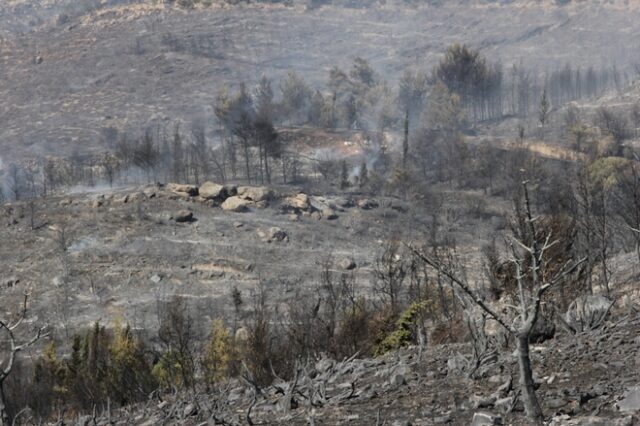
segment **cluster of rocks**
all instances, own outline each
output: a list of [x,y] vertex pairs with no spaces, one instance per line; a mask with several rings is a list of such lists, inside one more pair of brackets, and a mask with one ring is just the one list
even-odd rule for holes
[[246,211],[251,207],[263,208],[267,206],[270,200],[274,198],[274,191],[266,187],[223,185],[211,182],[206,182],[199,187],[194,185],[170,183],[166,185],[166,190],[178,197],[187,199],[191,199],[208,204],[212,206],[220,206],[223,210],[237,212],[242,212]]

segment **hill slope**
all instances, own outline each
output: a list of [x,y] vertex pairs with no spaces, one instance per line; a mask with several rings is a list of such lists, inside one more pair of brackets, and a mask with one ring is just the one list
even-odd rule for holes
[[[81,153],[101,147],[101,128],[137,129],[155,119],[165,123],[177,119],[212,118],[211,105],[217,92],[225,82],[256,81],[262,74],[279,79],[293,68],[314,85],[324,84],[329,68],[336,64],[347,66],[356,55],[366,58],[385,77],[393,83],[407,66],[430,69],[448,45],[454,42],[464,42],[480,48],[487,57],[501,60],[505,65],[522,60],[525,64],[541,70],[559,67],[568,62],[585,67],[618,64],[621,70],[633,60],[640,24],[637,10],[589,3],[577,6],[559,7],[527,3],[497,6],[451,4],[439,7],[380,6],[368,9],[351,9],[329,6],[310,11],[302,7],[251,5],[188,11],[137,4],[114,6],[79,17],[61,25],[43,25],[23,35],[5,31],[1,52],[0,95],[4,102],[0,110],[0,149],[5,162],[16,156]],[[5,27],[16,17],[5,10],[1,23]]]

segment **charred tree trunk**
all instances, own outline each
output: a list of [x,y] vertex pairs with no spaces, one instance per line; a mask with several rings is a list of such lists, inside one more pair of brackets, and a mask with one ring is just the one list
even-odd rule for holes
[[529,338],[528,334],[523,334],[518,336],[517,340],[518,358],[520,377],[520,386],[526,414],[529,419],[537,424],[542,424],[543,418],[542,410],[536,395],[529,349]]
[[4,391],[3,387],[3,383],[0,382],[0,426],[5,426],[10,425],[10,421],[6,407]]

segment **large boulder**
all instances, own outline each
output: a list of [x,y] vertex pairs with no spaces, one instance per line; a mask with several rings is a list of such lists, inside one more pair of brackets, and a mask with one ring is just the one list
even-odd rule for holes
[[274,197],[274,192],[270,189],[266,187],[241,186],[237,188],[237,196],[243,199],[253,201],[255,202],[268,201]]
[[210,200],[217,200],[224,201],[229,195],[226,186],[218,184],[211,182],[205,182],[199,189],[199,193],[200,197]]
[[579,332],[591,330],[600,326],[609,312],[614,302],[603,296],[597,295],[587,295],[579,297],[572,302],[564,316],[564,322],[575,332]]
[[243,212],[248,211],[249,207],[252,203],[250,200],[244,199],[237,196],[233,196],[228,198],[223,202],[221,206],[223,210],[227,211],[238,212]]
[[169,183],[166,187],[167,190],[177,195],[184,196],[196,196],[199,194],[199,190],[197,186],[188,184]]
[[283,209],[287,210],[300,211],[307,211],[311,209],[311,204],[308,195],[302,193],[298,194],[284,199],[282,205]]

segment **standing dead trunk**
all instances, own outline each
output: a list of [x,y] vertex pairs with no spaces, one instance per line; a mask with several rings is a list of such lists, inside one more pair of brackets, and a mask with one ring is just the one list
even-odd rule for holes
[[251,184],[250,163],[250,158],[249,141],[245,139],[245,140],[241,141],[243,142],[244,155],[245,163],[245,170],[246,178],[249,184]]
[[8,413],[6,407],[4,391],[2,382],[0,382],[0,426],[6,426],[10,424]]
[[520,377],[520,386],[526,413],[528,418],[536,424],[542,424],[543,418],[543,414],[535,392],[529,346],[529,337],[526,333],[518,336],[517,340],[518,358]]
[[536,218],[532,212],[526,180],[522,183],[524,198],[524,213],[523,220],[528,226],[522,236],[514,235],[510,248],[510,261],[514,265],[518,291],[518,306],[516,306],[517,318],[513,319],[499,314],[472,288],[466,280],[465,274],[457,269],[455,261],[439,259],[436,252],[433,256],[426,255],[408,245],[411,251],[440,274],[450,279],[453,285],[462,290],[463,295],[478,306],[489,317],[493,319],[517,340],[521,392],[527,416],[532,424],[541,425],[543,421],[543,413],[535,391],[529,345],[529,336],[540,314],[540,307],[543,295],[548,289],[560,284],[588,259],[584,258],[576,262],[568,261],[558,270],[548,269],[545,255],[558,241],[551,241],[550,236],[542,237],[536,229]]

